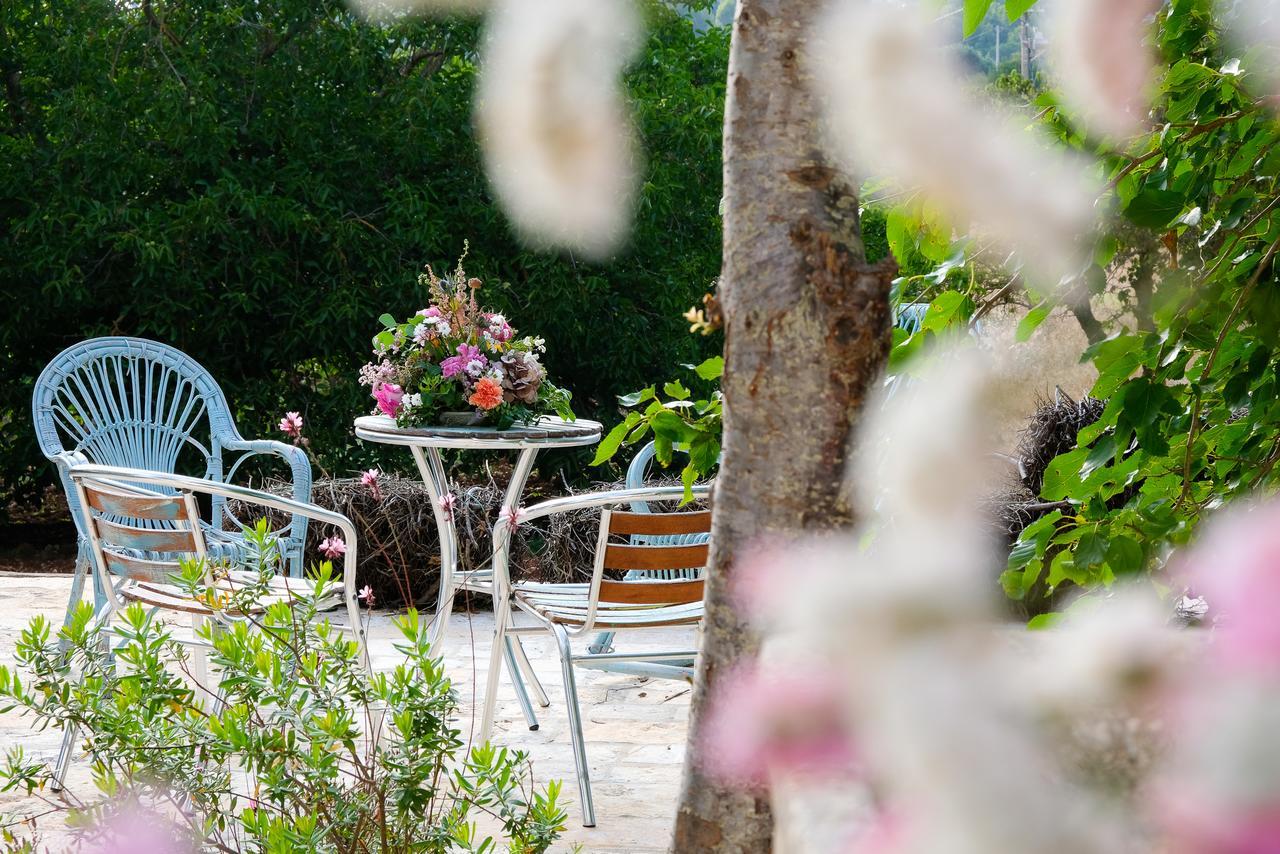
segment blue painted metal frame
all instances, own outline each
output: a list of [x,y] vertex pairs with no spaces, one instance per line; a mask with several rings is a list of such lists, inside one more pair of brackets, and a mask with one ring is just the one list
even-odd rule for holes
[[[294,500],[309,503],[312,484],[311,464],[303,449],[274,440],[244,440],[235,425],[225,395],[206,369],[181,351],[155,341],[126,337],[106,337],[87,340],[66,349],[48,364],[35,383],[33,394],[33,420],[41,450],[57,467],[79,538],[79,554],[68,613],[81,598],[88,564],[87,531],[78,497],[69,474],[70,467],[83,462],[174,474],[181,454],[194,454],[204,462],[203,479],[228,483],[245,459],[262,453],[279,456],[290,466]],[[244,540],[238,533],[222,531],[224,522],[239,523],[229,512],[224,497],[214,496],[207,533],[211,554],[232,559],[244,552]],[[280,541],[292,575],[300,575],[308,518],[295,514]],[[227,467],[226,453],[241,455]],[[104,601],[103,591],[95,591],[99,605]]]

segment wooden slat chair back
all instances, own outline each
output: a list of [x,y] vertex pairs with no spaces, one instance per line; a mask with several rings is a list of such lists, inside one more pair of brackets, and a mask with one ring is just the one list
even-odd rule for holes
[[76,483],[83,505],[88,508],[86,521],[93,558],[106,573],[131,581],[152,584],[172,584],[172,576],[180,572],[180,557],[205,557],[206,549],[199,522],[200,516],[194,495],[181,491],[167,495],[128,486],[122,483],[83,479]]
[[[677,537],[710,533],[710,511],[643,513],[605,510],[602,514],[601,527],[602,554],[598,555],[602,571],[646,571],[645,577],[632,573],[620,580],[602,577],[599,582],[599,602],[651,606],[686,604],[702,601],[704,593],[703,578],[682,577],[673,571],[702,569],[708,558],[708,542],[668,545]],[[634,544],[634,535],[659,538],[657,544]],[[616,538],[628,538],[628,542],[610,542]]]

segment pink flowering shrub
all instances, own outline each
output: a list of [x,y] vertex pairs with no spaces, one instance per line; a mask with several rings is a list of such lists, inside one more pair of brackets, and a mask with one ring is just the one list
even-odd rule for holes
[[849,776],[857,770],[858,755],[845,722],[840,682],[835,674],[818,667],[766,669],[743,665],[720,679],[698,747],[699,760],[710,773],[731,784],[763,787],[775,776]]
[[493,424],[505,428],[516,422],[532,422],[542,415],[555,413],[571,421],[570,394],[548,381],[540,359],[544,346],[542,339],[531,337],[518,338],[504,315],[481,309],[475,296],[482,282],[467,276],[460,265],[452,274],[440,278],[429,267],[419,280],[429,291],[432,303],[402,323],[387,313],[380,318],[384,328],[373,340],[376,360],[360,369],[360,383],[369,387],[379,412],[405,426],[436,424],[444,412],[471,411],[475,423]]

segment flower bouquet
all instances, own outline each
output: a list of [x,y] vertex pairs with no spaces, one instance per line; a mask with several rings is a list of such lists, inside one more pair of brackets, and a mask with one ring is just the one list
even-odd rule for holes
[[519,337],[503,315],[482,310],[475,295],[482,283],[466,276],[460,261],[454,273],[441,278],[430,269],[418,279],[430,293],[430,305],[402,323],[388,313],[379,318],[384,327],[373,339],[375,361],[361,368],[360,383],[370,387],[378,411],[396,420],[398,426],[459,425],[494,425],[503,430],[518,422],[532,422],[542,415],[553,413],[572,421],[571,394],[548,381],[538,356],[545,349],[542,338]]

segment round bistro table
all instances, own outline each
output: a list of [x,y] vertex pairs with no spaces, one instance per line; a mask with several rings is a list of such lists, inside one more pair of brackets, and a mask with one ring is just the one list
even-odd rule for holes
[[[430,497],[440,545],[440,587],[431,640],[432,650],[440,651],[456,593],[463,590],[493,595],[495,610],[495,644],[502,603],[509,594],[504,582],[509,578],[506,550],[494,549],[489,564],[469,571],[459,571],[457,535],[453,514],[440,500],[451,491],[440,453],[444,449],[518,452],[494,529],[515,514],[538,452],[547,448],[563,448],[593,445],[601,439],[602,427],[598,422],[582,419],[570,422],[556,417],[543,417],[533,424],[516,426],[503,430],[488,426],[399,427],[393,419],[376,414],[355,419],[356,438],[373,443],[409,448]],[[547,698],[530,665],[517,637],[507,634],[503,654],[521,706],[531,729],[539,728],[521,670],[533,686],[540,706],[548,705]],[[495,582],[505,589],[495,590]]]

